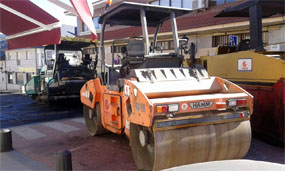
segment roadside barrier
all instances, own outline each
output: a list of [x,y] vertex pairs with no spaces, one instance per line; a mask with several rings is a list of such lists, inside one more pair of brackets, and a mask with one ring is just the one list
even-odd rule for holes
[[67,150],[63,150],[56,153],[56,171],[71,171],[72,169],[72,161],[71,152]]
[[0,132],[0,152],[8,152],[12,150],[13,150],[12,143],[12,133],[10,129],[1,129]]

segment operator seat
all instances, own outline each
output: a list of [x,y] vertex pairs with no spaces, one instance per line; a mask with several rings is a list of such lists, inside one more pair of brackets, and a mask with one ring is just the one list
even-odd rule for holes
[[122,48],[122,52],[123,56],[122,61],[121,59],[122,66],[120,69],[120,77],[122,78],[126,77],[128,73],[131,68],[136,68],[135,66],[142,63],[145,55],[144,46],[144,42],[142,38],[141,40],[135,39],[131,39],[133,40],[129,40],[127,47],[128,48]]
[[247,39],[240,41],[240,42],[237,47],[237,51],[246,51],[250,49],[250,40],[248,39]]

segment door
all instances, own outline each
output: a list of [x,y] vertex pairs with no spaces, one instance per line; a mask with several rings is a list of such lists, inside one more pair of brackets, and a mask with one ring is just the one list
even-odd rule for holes
[[119,94],[104,94],[103,97],[104,102],[103,106],[104,114],[104,118],[105,124],[106,124],[116,129],[121,130],[122,128],[122,111],[121,102],[121,98]]

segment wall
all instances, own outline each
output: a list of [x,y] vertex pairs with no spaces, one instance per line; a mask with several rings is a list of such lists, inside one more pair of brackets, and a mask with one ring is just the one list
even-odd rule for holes
[[61,27],[61,37],[75,37],[76,34],[75,31],[77,28],[73,27],[75,26],[65,25],[63,24]]
[[[196,45],[196,52],[195,56],[196,58],[200,58],[200,56],[214,55],[216,48],[213,48],[212,45],[212,36],[206,35],[208,36],[198,35],[193,36],[189,35],[191,36],[186,36],[189,37],[189,43],[193,43],[192,42]],[[184,56],[187,58],[189,58],[189,55]]]
[[[37,70],[39,71],[44,64],[44,52],[43,48],[26,48],[22,49],[10,50],[6,51],[6,61],[3,61],[2,64],[3,66],[6,62],[6,66],[4,66],[0,75],[0,91],[7,90],[9,90],[20,91],[22,86],[28,82],[27,78],[27,74],[31,74],[31,76],[36,75]],[[23,80],[24,84],[19,86],[16,82],[16,73],[23,73]],[[13,77],[13,82],[12,84],[8,84],[8,73],[12,73]],[[1,78],[5,78],[4,80]],[[17,61],[18,58],[18,63]]]
[[[187,36],[189,39],[189,43],[193,42],[196,46],[196,58],[200,58],[202,56],[211,56],[215,55],[217,49],[216,47],[212,47],[212,36],[210,35],[205,35],[207,36],[201,35],[187,35]],[[285,25],[283,25],[278,29],[268,31],[268,43],[269,45],[276,44],[285,44]],[[110,51],[111,46],[110,45],[106,45],[105,47],[106,63],[110,65],[111,65],[112,58],[111,49]],[[189,55],[185,55],[185,58],[189,58]],[[115,54],[115,58],[117,56],[116,52]],[[98,63],[98,66],[102,66],[100,65]],[[163,40],[162,38],[159,40]],[[120,53],[117,54],[121,55]]]
[[282,25],[281,25],[280,29],[276,30],[272,30],[268,32],[269,36],[268,35],[269,39],[268,41],[270,45],[271,44],[285,43],[285,24],[284,24]]
[[4,71],[5,65],[5,61],[0,61],[0,67],[2,67],[2,69],[0,71],[0,92],[2,90],[6,90],[6,75]]
[[[214,55],[216,50],[216,48],[213,48],[212,45],[212,37],[210,36],[190,36],[192,35],[186,37],[190,38],[189,39],[189,44],[193,42],[196,46],[196,53],[195,57],[198,58],[200,58],[200,56]],[[110,65],[112,64],[112,60],[111,45],[106,45],[105,48],[105,56],[106,62],[109,66]],[[175,51],[173,50],[163,50],[164,53],[173,52]],[[123,56],[122,55],[121,53],[120,53],[115,53],[114,55],[116,59],[117,55]],[[185,55],[184,53],[182,54],[186,57],[184,58],[190,58],[189,54],[187,54]],[[99,68],[102,65],[98,63]],[[161,41],[163,40],[162,38]],[[99,58],[101,57],[100,55]]]

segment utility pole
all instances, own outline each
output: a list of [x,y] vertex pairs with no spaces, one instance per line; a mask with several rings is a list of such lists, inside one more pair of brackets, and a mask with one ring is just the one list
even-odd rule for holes
[[4,69],[5,81],[5,89],[7,92],[8,89],[8,85],[7,87],[8,81],[9,77],[8,79],[8,74],[6,64],[6,51],[5,53],[4,65],[5,71]]
[[37,48],[35,48],[35,65],[36,71],[36,75],[40,75],[38,73],[38,59],[37,52]]

